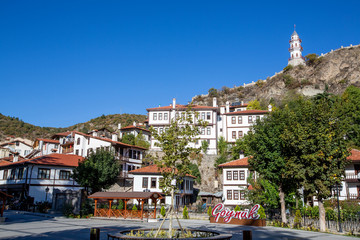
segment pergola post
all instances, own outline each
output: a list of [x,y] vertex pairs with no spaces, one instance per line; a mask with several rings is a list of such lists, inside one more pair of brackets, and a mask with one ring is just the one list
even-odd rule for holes
[[157,203],[157,199],[153,199],[154,203],[154,217],[152,218],[156,219],[156,209]]
[[97,214],[97,199],[95,199],[95,205],[94,212],[94,216],[98,215]]
[[124,219],[126,219],[127,215],[127,201],[129,200],[125,199],[124,200],[125,205],[124,208]]
[[113,200],[109,200],[109,204],[108,215],[109,219],[110,218],[111,210],[111,205]]
[[144,204],[144,200],[141,200],[141,220],[143,220],[143,212]]

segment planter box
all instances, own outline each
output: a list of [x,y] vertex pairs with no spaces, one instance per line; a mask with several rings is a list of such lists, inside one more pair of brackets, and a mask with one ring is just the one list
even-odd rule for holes
[[254,226],[265,227],[266,225],[266,220],[264,219],[259,219],[255,220],[249,219],[242,219],[232,218],[229,223],[224,222],[224,218],[220,217],[218,220],[218,222],[215,222],[215,217],[211,216],[210,219],[210,223],[215,223],[228,224],[243,225],[250,226]]

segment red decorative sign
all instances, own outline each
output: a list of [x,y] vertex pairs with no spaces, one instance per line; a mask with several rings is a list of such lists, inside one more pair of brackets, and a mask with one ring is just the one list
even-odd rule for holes
[[230,222],[232,218],[239,219],[250,219],[255,220],[259,218],[258,210],[260,209],[260,205],[258,204],[254,205],[250,211],[249,210],[239,211],[230,210],[229,208],[225,208],[223,203],[220,203],[216,205],[212,211],[212,216],[214,216],[215,220],[217,223],[220,217],[224,218],[224,223],[229,223]]

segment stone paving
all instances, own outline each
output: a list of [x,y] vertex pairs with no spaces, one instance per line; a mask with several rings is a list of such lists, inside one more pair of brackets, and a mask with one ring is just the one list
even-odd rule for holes
[[[107,233],[116,233],[122,230],[141,228],[155,228],[160,225],[160,222],[152,222],[130,220],[108,219],[69,219],[64,217],[60,217],[45,215],[39,216],[21,213],[13,211],[6,211],[4,216],[8,218],[6,222],[0,225],[0,239],[22,239],[26,240],[45,239],[61,239],[65,240],[72,239],[80,240],[84,239],[89,240],[90,227],[99,227],[101,230],[101,240],[107,239]],[[233,235],[233,240],[242,239],[242,230],[253,230],[253,239],[277,239],[288,240],[303,239],[326,240],[345,239],[343,240],[358,239],[352,237],[323,233],[268,227],[261,228],[232,225],[218,224],[212,224],[207,220],[182,220],[181,218],[180,222],[183,227],[190,228],[198,228],[218,231],[224,233],[229,233]],[[175,227],[179,227],[176,221],[174,223]],[[165,227],[167,227],[167,223],[164,223]]]

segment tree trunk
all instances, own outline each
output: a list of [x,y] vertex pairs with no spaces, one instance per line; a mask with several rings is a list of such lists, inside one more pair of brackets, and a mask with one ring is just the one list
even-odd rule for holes
[[171,193],[171,210],[169,220],[170,221],[169,224],[169,234],[168,232],[169,238],[172,238],[172,234],[173,222],[173,216],[174,206],[173,208],[174,204],[174,188],[172,188]]
[[325,212],[325,207],[324,209],[323,201],[322,199],[318,199],[319,211],[319,220],[320,230],[321,232],[325,232],[326,230]]
[[279,190],[279,194],[281,209],[281,214],[282,222],[286,224],[287,224],[286,210],[285,207],[285,195],[283,191],[282,187],[280,184]]

